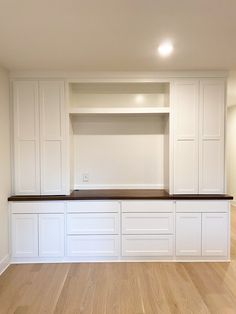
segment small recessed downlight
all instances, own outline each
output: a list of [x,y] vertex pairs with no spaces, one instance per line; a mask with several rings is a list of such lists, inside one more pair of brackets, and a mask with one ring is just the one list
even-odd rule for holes
[[173,51],[173,46],[171,42],[167,41],[162,43],[161,43],[158,48],[158,52],[160,56],[165,57],[169,56]]

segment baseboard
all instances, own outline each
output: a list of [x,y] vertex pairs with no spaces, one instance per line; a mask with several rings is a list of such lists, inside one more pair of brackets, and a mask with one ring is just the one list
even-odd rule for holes
[[74,190],[101,189],[164,189],[164,185],[162,184],[75,184],[74,186]]
[[0,275],[7,269],[10,264],[10,259],[9,255],[7,255],[1,260],[0,261]]

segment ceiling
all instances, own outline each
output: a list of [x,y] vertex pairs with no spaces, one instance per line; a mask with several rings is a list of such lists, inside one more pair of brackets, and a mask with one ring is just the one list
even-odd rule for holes
[[[147,71],[170,70],[236,70],[236,0],[230,0],[71,0],[0,0],[0,65],[10,70],[25,70],[96,71]],[[157,45],[166,38],[172,40],[175,48],[172,56],[165,59],[160,58],[156,52]]]

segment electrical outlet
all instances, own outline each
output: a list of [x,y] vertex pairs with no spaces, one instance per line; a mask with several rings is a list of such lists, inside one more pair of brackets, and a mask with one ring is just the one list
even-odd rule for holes
[[84,173],[82,176],[83,182],[89,182],[89,174],[88,173]]

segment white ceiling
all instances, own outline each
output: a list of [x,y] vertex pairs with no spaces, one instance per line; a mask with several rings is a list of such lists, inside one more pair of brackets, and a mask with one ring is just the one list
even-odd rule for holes
[[[30,70],[125,71],[189,70],[229,70],[236,69],[236,0],[230,0],[0,0],[0,64],[11,70]],[[166,59],[162,59],[156,55],[156,48],[161,41],[167,39],[172,39],[175,49],[173,55]]]

